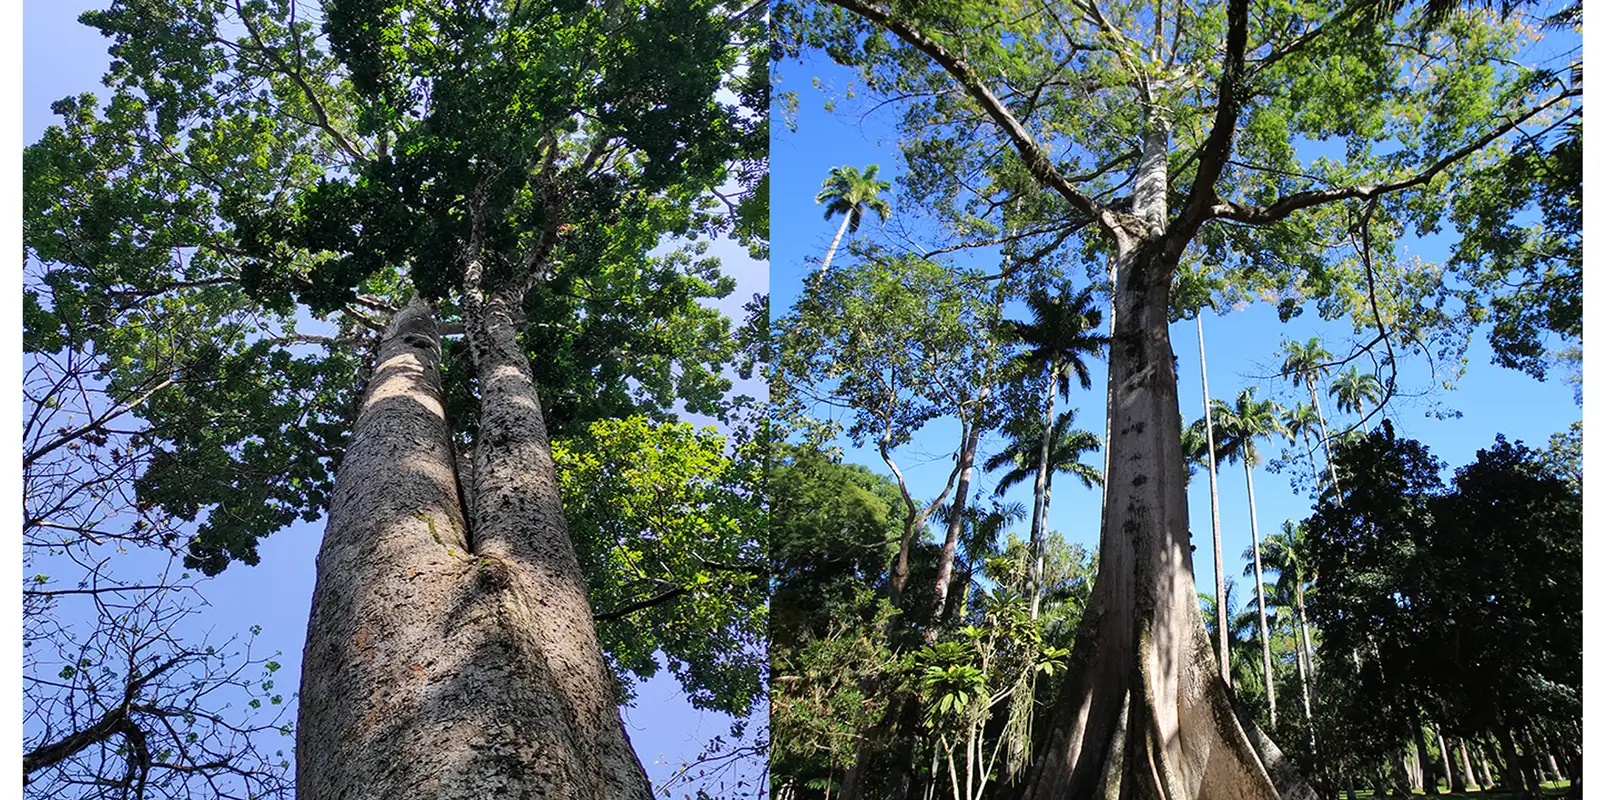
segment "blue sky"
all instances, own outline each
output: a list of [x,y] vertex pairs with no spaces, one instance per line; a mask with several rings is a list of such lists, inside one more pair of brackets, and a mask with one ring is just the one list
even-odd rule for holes
[[[259,567],[236,564],[201,589],[210,606],[188,621],[194,639],[204,632],[221,639],[260,624],[262,631],[256,642],[257,652],[282,651],[278,690],[288,693],[297,683],[323,522],[297,524],[261,541]],[[108,95],[99,82],[110,60],[101,34],[75,21],[84,10],[109,6],[104,0],[27,0],[23,15],[23,143],[33,143],[55,119],[49,105],[60,98],[89,91],[104,99]],[[697,756],[711,738],[727,734],[729,717],[692,709],[675,680],[664,669],[656,678],[639,685],[637,702],[622,713],[635,749],[654,782],[664,782],[678,766]],[[739,281],[734,294],[714,305],[737,322],[743,319],[741,307],[753,294],[767,291],[767,265],[752,260],[736,242],[716,241],[710,252],[722,258],[724,270]],[[140,573],[155,575],[165,561],[131,553],[117,574],[131,577]],[[764,387],[740,381],[733,392],[764,396]],[[709,424],[705,418],[690,418],[698,424]]]
[[[837,229],[838,220],[825,220],[814,198],[831,167],[881,165],[880,177],[893,182],[902,170],[893,108],[872,110],[879,100],[865,94],[850,72],[814,54],[801,60],[780,62],[774,90],[797,92],[796,131],[775,124],[772,149],[773,314],[783,315],[797,298],[803,277],[816,268]],[[1467,369],[1457,389],[1391,402],[1385,412],[1399,435],[1420,440],[1447,466],[1446,478],[1492,444],[1497,432],[1536,448],[1583,416],[1572,389],[1555,368],[1546,382],[1492,365],[1484,331],[1478,331],[1469,347]],[[1287,325],[1279,322],[1273,305],[1262,303],[1220,316],[1207,312],[1204,324],[1210,397],[1231,402],[1244,387],[1260,386],[1257,397],[1269,397],[1289,406],[1308,397],[1272,376],[1278,371],[1280,341],[1318,336],[1336,356],[1348,352],[1351,339],[1348,322],[1319,320],[1313,308]],[[1242,606],[1255,592],[1240,556],[1251,543],[1243,467],[1225,464],[1218,469],[1224,564],[1238,583],[1234,599]],[[907,473],[913,493],[925,500],[939,493],[948,474],[957,436],[955,423],[934,423],[894,456]],[[1098,542],[1100,491],[1061,479],[1054,488],[1049,525],[1070,540],[1093,548]],[[1284,521],[1305,519],[1311,506],[1309,495],[1293,493],[1287,473],[1274,474],[1260,467],[1254,473],[1260,535],[1277,532]],[[1196,584],[1203,593],[1214,591],[1209,493],[1203,470],[1190,484],[1189,512],[1195,545]],[[1202,414],[1195,324],[1182,320],[1172,326],[1171,339],[1179,364],[1180,407],[1186,421]],[[1077,427],[1103,434],[1105,427],[1105,361],[1091,363],[1092,390],[1074,392],[1070,404],[1078,410]],[[1427,261],[1444,261],[1450,241],[1436,237],[1408,243],[1411,253]],[[841,439],[846,459],[889,475],[874,449],[855,449]],[[1425,365],[1409,361],[1401,365],[1401,386],[1425,381]],[[1322,403],[1330,425],[1355,423],[1337,412],[1324,391]],[[992,249],[965,262],[993,270],[999,256]],[[1003,445],[993,433],[981,445],[979,463]],[[881,229],[876,217],[869,215],[858,235],[870,238]],[[1012,490],[1008,499],[1028,501],[1032,483]],[[1261,445],[1263,458],[1274,458],[1284,445],[1280,442]],[[1437,406],[1461,412],[1458,419],[1427,414]],[[979,473],[977,487],[987,490],[995,481]],[[853,260],[841,245],[839,264]],[[898,185],[886,197],[895,206]],[[1025,538],[1026,520],[1014,529]],[[1018,319],[1023,312],[1013,307],[1008,314]]]

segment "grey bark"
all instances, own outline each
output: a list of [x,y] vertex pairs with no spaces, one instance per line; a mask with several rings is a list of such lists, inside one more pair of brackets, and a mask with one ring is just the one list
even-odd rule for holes
[[1228,637],[1226,588],[1224,579],[1225,569],[1222,552],[1217,470],[1214,436],[1210,404],[1201,314],[1196,312],[1197,338],[1199,349],[1204,421],[1207,450],[1212,536],[1218,624],[1218,648],[1221,678],[1225,684],[1231,684],[1231,666]]
[[650,798],[649,785],[620,724],[611,677],[600,655],[580,576],[565,533],[547,451],[544,470],[523,452],[534,437],[543,442],[543,428],[532,392],[508,390],[517,381],[498,360],[479,364],[484,393],[475,484],[480,502],[470,538],[440,386],[438,329],[427,306],[415,304],[397,313],[385,334],[336,483],[320,554],[302,675],[297,774],[299,796],[308,800],[404,798]]
[[[973,474],[977,449],[980,437],[979,409],[975,408],[966,429],[959,458],[960,473],[951,506],[950,518],[932,590],[932,614],[926,637],[929,641],[937,637],[938,623],[942,620],[947,601],[959,535],[964,522],[965,510]],[[977,401],[980,407],[985,402],[987,391],[986,387]]]
[[1265,607],[1265,598],[1262,568],[1260,558],[1260,546],[1253,488],[1253,472],[1250,466],[1254,456],[1253,442],[1246,442],[1243,457],[1253,545],[1254,569],[1257,588],[1259,631],[1262,649],[1264,680],[1269,712],[1269,722],[1272,727],[1276,728],[1276,703],[1270,647],[1270,634]]
[[1337,495],[1339,491],[1337,473],[1331,450],[1332,444],[1325,419],[1321,408],[1314,378],[1309,372],[1306,376],[1306,384],[1311,397],[1313,408],[1318,417],[1320,429],[1322,433],[1327,464],[1331,483]]
[[1439,742],[1440,756],[1436,763],[1443,774],[1443,782],[1448,789],[1454,792],[1454,787],[1457,782],[1455,772],[1452,768],[1448,745],[1441,733],[1436,728],[1435,735]]
[[[1161,225],[1148,225],[1143,233],[1120,229],[1116,237],[1116,279],[1109,378],[1110,404],[1106,501],[1100,540],[1100,568],[1077,636],[1062,695],[1024,793],[1023,799],[1124,797],[1250,800],[1314,796],[1286,762],[1272,759],[1269,748],[1252,744],[1222,680],[1200,614],[1194,584],[1176,384],[1168,322],[1171,282],[1184,244],[1163,239]],[[1166,126],[1154,118],[1139,169],[1160,171],[1163,175],[1136,182],[1135,217],[1158,224],[1166,218],[1165,193],[1140,188],[1165,184]]]
[[1043,548],[1048,509],[1047,495],[1051,466],[1049,459],[1050,443],[1053,433],[1054,410],[1059,378],[1057,366],[1053,360],[1048,365],[1047,387],[1042,422],[1042,437],[1038,454],[1034,486],[1034,506],[1031,524],[1029,552],[1031,557],[1030,574],[1031,599],[1030,618],[1037,620],[1041,604],[1044,555]]

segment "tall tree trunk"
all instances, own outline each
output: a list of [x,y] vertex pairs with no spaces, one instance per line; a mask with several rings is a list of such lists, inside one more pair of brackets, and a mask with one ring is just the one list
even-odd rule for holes
[[1311,730],[1310,725],[1312,718],[1309,683],[1309,676],[1305,664],[1307,656],[1301,648],[1299,640],[1294,634],[1294,627],[1291,622],[1291,639],[1293,643],[1296,657],[1296,665],[1302,691],[1302,703],[1305,718],[1308,724],[1308,730]]
[[[440,344],[430,309],[415,303],[396,315],[385,333],[346,455],[340,465],[318,566],[302,676],[297,774],[299,796],[311,800],[404,797],[455,798],[650,798],[649,783],[622,729],[611,676],[600,654],[581,578],[566,535],[538,406],[523,368],[518,376],[500,354],[479,366],[483,390],[476,482],[479,512],[469,525],[463,507],[438,375]],[[544,452],[541,466],[524,451],[535,439]]]
[[1224,561],[1222,551],[1217,469],[1205,354],[1201,313],[1196,312],[1196,327],[1199,349],[1204,421],[1207,450],[1211,522],[1218,624],[1218,649],[1221,675],[1224,683],[1229,684],[1231,680],[1231,663],[1229,650],[1226,594]]
[[1448,745],[1442,734],[1435,728],[1434,732],[1440,746],[1440,755],[1436,762],[1439,772],[1442,772],[1442,780],[1447,790],[1451,790],[1456,781],[1455,772],[1452,768]]
[[1522,760],[1517,752],[1515,743],[1508,729],[1503,726],[1495,727],[1494,734],[1500,746],[1504,767],[1500,774],[1503,782],[1509,785],[1510,791],[1514,798],[1526,797],[1529,793],[1523,769]]
[[964,520],[966,503],[969,493],[981,428],[979,419],[982,404],[986,401],[987,390],[986,386],[980,393],[978,404],[965,428],[962,449],[960,455],[960,474],[952,501],[950,519],[932,590],[932,614],[926,638],[931,641],[937,636],[937,627],[943,615],[948,595],[959,536]]
[[1037,458],[1034,492],[1034,506],[1030,534],[1030,585],[1031,595],[1030,618],[1037,620],[1040,608],[1044,559],[1043,547],[1047,520],[1047,495],[1051,466],[1049,461],[1050,443],[1053,433],[1054,411],[1059,377],[1056,363],[1051,359],[1047,369],[1048,375],[1042,423],[1042,437]]
[[[1476,788],[1481,785],[1475,775],[1471,757],[1468,751],[1464,740],[1457,739],[1455,751],[1458,767],[1456,774],[1461,791],[1465,791],[1469,788]],[[1453,783],[1452,793],[1458,790]]]
[[[1307,617],[1303,585],[1296,585],[1296,612],[1299,630],[1306,658],[1306,666],[1309,680],[1314,683],[1316,670],[1313,660],[1313,652],[1309,637],[1309,625]],[[1311,688],[1311,683],[1307,683],[1308,702],[1314,702],[1314,693]]]
[[825,275],[828,270],[832,260],[854,214],[854,212],[844,214],[840,226],[827,251],[824,259],[818,271],[818,275]]
[[1269,712],[1269,724],[1276,729],[1276,706],[1270,645],[1270,634],[1265,607],[1265,599],[1263,574],[1260,557],[1260,546],[1253,488],[1253,472],[1250,466],[1254,456],[1253,443],[1247,443],[1243,459],[1247,486],[1247,492],[1253,545],[1254,571],[1257,588],[1259,635],[1262,644],[1263,672]]
[[1418,782],[1425,794],[1432,795],[1438,794],[1438,778],[1433,761],[1428,753],[1426,739],[1420,720],[1414,727],[1413,734],[1417,762]]
[[1315,797],[1268,739],[1234,711],[1200,616],[1194,584],[1176,384],[1168,321],[1171,282],[1184,245],[1165,238],[1167,131],[1164,121],[1150,120],[1136,177],[1134,214],[1142,221],[1144,236],[1119,230],[1113,266],[1116,276],[1109,377],[1107,500],[1103,507],[1099,569],[1074,646],[1062,696],[1025,791],[1024,798],[1168,798],[1246,800]]

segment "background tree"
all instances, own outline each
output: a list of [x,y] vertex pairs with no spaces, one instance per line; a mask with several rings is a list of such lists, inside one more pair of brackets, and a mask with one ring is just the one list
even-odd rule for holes
[[849,166],[832,168],[815,200],[819,204],[824,205],[824,219],[841,216],[840,226],[827,251],[818,272],[825,275],[846,231],[856,233],[867,211],[873,211],[881,221],[887,220],[891,207],[878,195],[890,189],[889,183],[877,179],[878,165],[870,165],[863,172]]
[[1262,651],[1262,668],[1270,724],[1276,728],[1276,703],[1270,647],[1271,629],[1267,622],[1266,597],[1263,582],[1252,466],[1260,461],[1255,439],[1268,438],[1283,431],[1277,416],[1283,409],[1271,400],[1254,400],[1253,388],[1240,392],[1232,407],[1219,400],[1214,402],[1212,416],[1216,421],[1217,432],[1224,438],[1224,444],[1215,448],[1223,459],[1242,463],[1245,472],[1252,538],[1251,554],[1253,561],[1250,572],[1255,576],[1258,617],[1258,637]]
[[1289,379],[1294,387],[1306,387],[1320,429],[1332,485],[1338,489],[1338,472],[1332,456],[1333,441],[1329,433],[1325,415],[1321,409],[1317,383],[1326,374],[1332,355],[1322,345],[1319,337],[1312,337],[1304,343],[1293,341],[1285,342],[1281,375]]
[[1361,372],[1353,365],[1332,380],[1329,385],[1329,389],[1339,410],[1346,413],[1354,412],[1358,418],[1364,434],[1370,432],[1366,421],[1365,408],[1367,403],[1377,403],[1380,399],[1382,391],[1376,376]]
[[[1562,731],[1576,712],[1576,595],[1567,582],[1576,573],[1560,563],[1577,545],[1577,492],[1541,465],[1534,451],[1500,440],[1457,474],[1448,490],[1439,476],[1439,465],[1419,443],[1397,437],[1388,423],[1362,442],[1336,451],[1348,478],[1342,506],[1325,499],[1305,524],[1307,564],[1318,573],[1318,591],[1308,599],[1308,615],[1322,633],[1322,663],[1345,687],[1333,707],[1348,720],[1365,720],[1363,736],[1399,743],[1413,739],[1421,716],[1437,721],[1445,735],[1484,736],[1496,741],[1507,766],[1504,777],[1516,794],[1531,791],[1517,731],[1547,726]],[[1368,745],[1342,738],[1355,755]],[[1558,618],[1532,609],[1565,609]],[[1382,724],[1370,715],[1384,713]]]
[[[1051,459],[1059,438],[1055,433],[1055,407],[1061,379],[1067,379],[1065,396],[1069,396],[1072,377],[1077,377],[1080,388],[1089,390],[1091,383],[1085,357],[1100,356],[1107,340],[1097,332],[1103,318],[1088,290],[1074,293],[1069,282],[1055,297],[1038,290],[1030,291],[1023,299],[1032,317],[1029,322],[1003,321],[998,332],[1002,338],[1020,344],[1025,350],[1013,358],[1011,367],[1044,375],[1046,384],[1042,410],[1036,430],[1042,429],[1033,442],[1038,457],[1033,468],[1034,490],[1030,543],[1036,554],[1030,580],[1034,585],[1031,612],[1037,618],[1042,556],[1038,556],[1048,519],[1050,478],[1054,475]],[[1015,460],[1020,453],[1014,453],[1009,457],[994,456],[985,468],[991,471],[1006,460]],[[1007,480],[1014,473],[1007,473],[995,491],[1002,494],[1008,486]],[[1080,454],[1088,441],[1076,441]],[[1065,425],[1070,425],[1072,412],[1068,410]],[[1091,479],[1079,473],[1086,483]],[[1097,474],[1093,481],[1101,482]],[[1096,440],[1094,450],[1100,449]]]

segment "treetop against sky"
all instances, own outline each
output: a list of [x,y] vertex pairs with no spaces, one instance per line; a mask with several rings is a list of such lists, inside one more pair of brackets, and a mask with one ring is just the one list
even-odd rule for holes
[[[897,70],[886,54],[901,51],[913,66],[929,61],[887,33],[848,37],[842,15],[823,11],[816,18],[832,21],[807,30],[807,46],[828,40],[830,51],[804,49],[775,65],[775,83],[791,126],[775,129],[773,179],[776,226],[775,314],[789,308],[835,231],[811,199],[833,166],[880,164],[894,216],[880,225],[874,218],[850,239],[909,253],[924,253],[991,274],[1001,268],[999,246],[983,244],[1017,235],[1028,249],[1049,250],[1038,262],[1042,274],[1104,277],[1106,254],[1081,232],[1064,201],[1028,187],[1004,137],[933,67]],[[1293,76],[1266,82],[1273,98],[1248,110],[1231,185],[1247,195],[1286,197],[1298,185],[1340,184],[1377,170],[1421,161],[1414,151],[1465,136],[1474,117],[1486,131],[1500,127],[1493,115],[1525,95],[1511,80],[1517,70],[1547,69],[1560,76],[1577,57],[1575,36],[1537,28],[1532,13],[1507,29],[1461,23],[1451,33],[1465,54],[1508,48],[1518,51],[1509,63],[1483,65],[1449,77],[1416,64],[1413,88],[1384,98],[1385,111],[1360,113],[1362,80],[1375,80],[1369,51],[1324,51],[1297,64]],[[1462,198],[1462,183],[1449,183],[1446,193],[1412,193],[1374,235],[1378,279],[1396,290],[1381,297],[1411,322],[1434,359],[1400,351],[1395,395],[1382,410],[1403,433],[1431,442],[1448,463],[1465,463],[1499,431],[1538,446],[1578,415],[1571,388],[1496,366],[1480,321],[1462,301],[1474,289],[1466,279],[1441,280],[1462,236],[1456,220],[1439,217],[1430,196]],[[1341,359],[1372,340],[1360,251],[1346,234],[1350,217],[1322,217],[1253,234],[1236,226],[1189,249],[1196,266],[1210,264],[1218,316],[1205,320],[1213,399],[1253,385],[1290,406],[1306,397],[1280,376],[1282,344],[1318,336]],[[1089,33],[1075,36],[1040,7],[1026,24],[1066,54],[1070,37],[1084,45],[1071,62],[1057,58],[1062,74],[1082,77],[1050,84],[1049,59],[1029,67],[1040,52],[1019,34],[989,40],[971,59],[998,74],[1005,98],[1066,172],[1092,176],[1084,186],[1125,192],[1139,108],[1131,88],[1117,89],[1110,77],[1130,71],[1115,52],[1089,50]],[[944,485],[949,450],[937,442],[954,436],[954,423],[933,423],[903,457],[921,493],[930,498]],[[1273,42],[1314,27],[1315,11],[1298,20],[1288,9],[1252,4],[1250,59],[1262,58]],[[1171,327],[1185,420],[1200,417],[1194,323],[1179,321]],[[1303,516],[1306,501],[1295,497],[1283,475],[1260,474],[1259,500],[1266,523]],[[1052,525],[1091,542],[1098,527],[1098,493],[1085,492],[1079,501],[1054,503]],[[1184,18],[1177,48],[1166,45],[1156,71],[1203,52],[1199,41],[1216,27],[1220,7],[1203,19]],[[1244,495],[1239,469],[1222,469],[1225,553],[1244,550],[1245,519],[1225,510]],[[1455,81],[1446,97],[1483,96],[1497,82],[1506,99],[1452,119],[1423,91],[1442,81]],[[1199,132],[1176,123],[1172,132],[1173,187],[1181,188]],[[1545,113],[1496,144],[1505,148],[1526,144],[1522,129],[1552,142],[1567,111]],[[1155,21],[1149,10],[1100,5],[1135,22],[1118,28],[1127,39],[1150,43]],[[1090,391],[1073,398],[1085,430],[1104,430],[1104,409]],[[978,23],[959,14],[1001,16],[1024,11],[1009,7],[951,12],[949,31]],[[846,446],[847,460],[880,468],[876,450]],[[1198,529],[1206,527],[1203,475],[1190,507]],[[1179,119],[1210,114],[1203,100],[1180,99]],[[1335,427],[1357,426],[1324,398]],[[1352,364],[1375,373],[1378,361],[1370,351]],[[1196,565],[1201,585],[1209,584],[1209,558]],[[1170,6],[1162,26],[1169,41],[1175,30]],[[854,68],[831,63],[841,54],[866,66]],[[1532,402],[1545,413],[1508,415]],[[817,11],[819,5],[789,5],[797,14]],[[1264,455],[1276,456],[1282,442],[1263,446]],[[1017,302],[1007,316],[1025,316]]]

